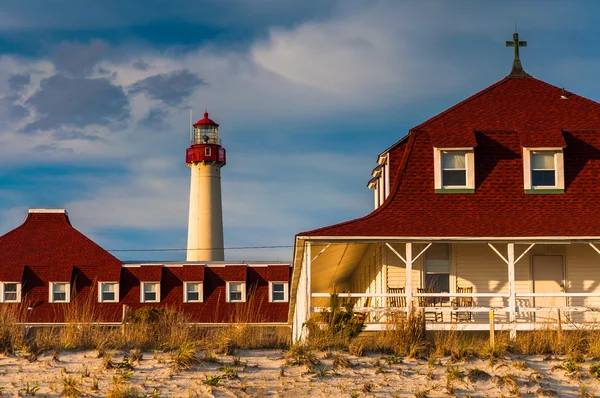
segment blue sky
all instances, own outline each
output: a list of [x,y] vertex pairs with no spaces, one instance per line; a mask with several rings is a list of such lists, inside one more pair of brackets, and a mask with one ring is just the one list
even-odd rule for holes
[[[228,162],[222,173],[226,247],[267,246],[292,246],[295,233],[365,215],[373,208],[372,192],[365,187],[378,154],[406,134],[408,129],[504,77],[511,70],[512,52],[503,42],[512,38],[515,21],[529,46],[521,51],[523,66],[533,76],[600,102],[600,3],[589,1],[454,1],[316,1],[260,0],[164,1],[4,0],[0,19],[0,234],[21,224],[29,207],[66,207],[73,225],[107,249],[145,249],[186,247],[189,177],[184,155],[188,142],[188,108],[199,118],[205,107],[221,126],[220,134],[228,153]],[[263,250],[245,249],[225,251],[229,260],[291,260],[291,247]],[[185,251],[147,252],[114,252],[122,260],[177,260],[185,258]]]

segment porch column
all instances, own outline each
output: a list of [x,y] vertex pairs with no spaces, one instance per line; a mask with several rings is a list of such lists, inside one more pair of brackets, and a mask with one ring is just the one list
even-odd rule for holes
[[508,243],[507,248],[508,281],[509,299],[509,318],[511,325],[510,334],[510,338],[512,339],[516,338],[516,302],[515,279],[515,268],[514,247],[514,243]]
[[[306,313],[305,318],[305,324],[310,319],[311,313],[311,277],[312,257],[311,253],[312,243],[308,241],[305,249],[306,263],[306,279],[305,283],[306,291],[305,303],[306,307],[305,309]],[[304,341],[308,335],[308,329],[304,324],[303,328],[306,328],[305,332],[303,336]]]
[[406,274],[405,287],[407,314],[411,314],[413,305],[413,300],[412,277],[412,267],[413,263],[412,252],[412,243],[407,241],[405,252],[405,268]]

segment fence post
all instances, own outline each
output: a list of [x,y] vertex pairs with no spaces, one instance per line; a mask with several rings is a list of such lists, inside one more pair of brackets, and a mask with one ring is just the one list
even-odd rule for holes
[[489,314],[490,337],[490,346],[494,351],[495,347],[495,324],[494,313],[493,309],[490,309]]

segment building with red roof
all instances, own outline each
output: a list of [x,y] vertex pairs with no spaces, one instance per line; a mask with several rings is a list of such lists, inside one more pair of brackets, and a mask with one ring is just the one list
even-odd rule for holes
[[24,309],[24,323],[34,325],[69,322],[87,317],[91,321],[107,324],[119,324],[123,322],[128,311],[146,307],[169,307],[182,312],[189,316],[191,322],[207,325],[226,322],[265,323],[276,325],[287,325],[289,293],[288,288],[291,271],[290,265],[285,263],[183,262],[140,264],[125,264],[88,238],[72,226],[66,211],[61,209],[31,209],[22,225],[0,237],[0,302],[4,305],[19,306]]
[[498,328],[511,330],[512,334],[562,320],[575,324],[593,320],[600,297],[600,185],[600,104],[532,77],[522,69],[517,47],[524,44],[516,39],[506,45],[516,45],[513,69],[507,77],[411,129],[406,136],[380,154],[367,187],[374,189],[375,209],[364,217],[301,233],[296,236],[290,314],[293,318],[294,338],[300,340],[307,318],[326,303],[330,294],[336,292],[353,300],[358,311],[367,313],[367,330],[379,330],[392,314],[422,309],[430,329],[488,330],[488,313],[494,313]]

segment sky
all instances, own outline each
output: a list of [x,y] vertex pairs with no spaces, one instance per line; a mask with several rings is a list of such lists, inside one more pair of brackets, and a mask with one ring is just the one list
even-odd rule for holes
[[185,150],[189,144],[189,109],[198,120],[206,108],[217,123],[228,158],[222,174],[224,232],[227,260],[290,260],[296,233],[366,215],[373,209],[373,193],[365,187],[379,154],[407,134],[409,129],[506,76],[511,70],[513,51],[505,46],[517,25],[521,40],[528,40],[528,47],[520,50],[524,69],[535,77],[600,102],[600,3],[593,1],[492,1],[262,0],[130,0],[126,1],[50,0],[3,0],[0,15],[0,235],[22,224],[29,208],[66,208],[73,226],[124,261],[176,261],[185,259],[190,171],[185,162]]

